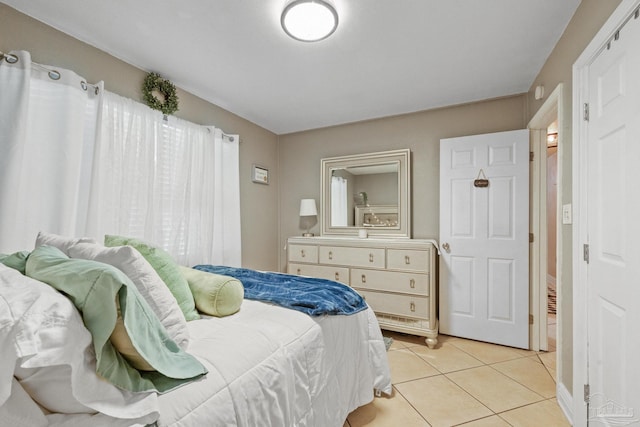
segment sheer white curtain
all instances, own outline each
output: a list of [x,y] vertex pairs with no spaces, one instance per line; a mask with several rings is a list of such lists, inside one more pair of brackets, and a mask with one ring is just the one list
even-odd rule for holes
[[89,232],[96,235],[119,234],[138,237],[157,244],[168,251],[182,264],[212,263],[237,266],[241,264],[238,156],[238,138],[223,138],[222,130],[197,125],[173,117],[163,120],[162,114],[130,99],[106,92],[100,117],[100,132],[95,153],[96,165],[93,171],[93,192],[91,200]]
[[239,135],[224,136],[220,129],[216,129],[211,134],[212,142],[215,148],[215,157],[216,161],[214,171],[214,233],[212,253],[212,258],[217,264],[241,267],[241,237],[239,159]]
[[164,121],[162,114],[132,100],[104,91],[101,84],[89,85],[72,71],[57,69],[62,78],[55,80],[49,76],[49,67],[32,63],[28,52],[15,52],[17,62],[0,61],[0,253],[32,249],[38,230],[70,236],[91,236],[102,242],[104,234],[121,234],[140,238],[161,246],[183,264],[209,263],[241,266],[238,136],[224,137],[220,129],[201,126],[171,117]]
[[347,181],[344,177],[332,176],[331,181],[331,226],[348,226],[348,221],[347,212],[348,208]]
[[93,145],[96,132],[96,116],[102,92],[101,84],[89,86],[84,79],[71,71],[57,68],[59,79],[55,80],[56,74],[33,63],[28,52],[11,52],[18,61],[11,63],[6,59],[0,61],[0,251],[5,253],[33,248],[37,232],[42,230],[69,235],[82,234],[86,215],[88,187]]

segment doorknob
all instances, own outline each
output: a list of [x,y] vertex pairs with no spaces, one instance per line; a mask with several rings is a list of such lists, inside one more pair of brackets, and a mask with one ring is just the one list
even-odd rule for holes
[[450,252],[450,245],[446,242],[442,244],[442,248],[448,253]]

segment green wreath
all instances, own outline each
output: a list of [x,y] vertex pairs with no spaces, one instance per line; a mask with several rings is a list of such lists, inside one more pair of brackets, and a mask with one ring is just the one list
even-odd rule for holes
[[[143,97],[146,104],[152,108],[160,111],[167,115],[171,115],[178,110],[178,98],[176,92],[176,87],[168,80],[164,79],[157,73],[151,72],[145,77],[142,88]],[[155,92],[161,96],[159,97],[153,92]]]

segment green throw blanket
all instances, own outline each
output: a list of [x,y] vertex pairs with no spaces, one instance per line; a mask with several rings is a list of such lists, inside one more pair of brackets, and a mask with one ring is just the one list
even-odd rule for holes
[[[35,249],[29,256],[26,263],[26,275],[50,285],[68,296],[81,313],[86,327],[92,333],[97,362],[97,373],[116,386],[133,392],[150,391],[166,392],[183,384],[196,379],[207,373],[205,367],[194,357],[186,353],[170,338],[162,325],[130,279],[119,270],[109,265],[94,261],[69,258],[56,247],[42,246]],[[116,295],[118,299],[126,330],[136,350],[156,371],[142,372],[133,368],[115,348],[109,340],[117,321]]]

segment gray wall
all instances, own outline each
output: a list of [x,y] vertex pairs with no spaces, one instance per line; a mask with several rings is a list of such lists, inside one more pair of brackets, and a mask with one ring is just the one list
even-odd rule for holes
[[[277,136],[270,132],[221,108],[178,88],[179,110],[175,116],[200,124],[217,126],[227,133],[240,135],[240,187],[242,234],[242,257],[244,266],[260,269],[276,269],[278,264],[276,250],[278,218]],[[29,50],[35,62],[71,69],[91,82],[104,81],[107,90],[135,100],[141,100],[141,85],[147,71],[155,71],[162,74],[162,70],[140,70],[108,54],[24,15],[0,2],[0,50],[6,52],[13,50]],[[251,166],[254,162],[266,167],[271,171],[269,185],[251,183]]]
[[[526,95],[516,96],[392,117],[284,135],[279,136],[280,208],[280,270],[286,271],[286,253],[284,249],[287,237],[300,235],[304,230],[299,229],[298,208],[301,198],[315,198],[320,205],[320,162],[322,158],[345,155],[409,148],[412,156],[412,226],[414,238],[437,238],[439,233],[439,140],[444,138],[519,129],[526,127]],[[319,234],[319,225],[311,230]]]

